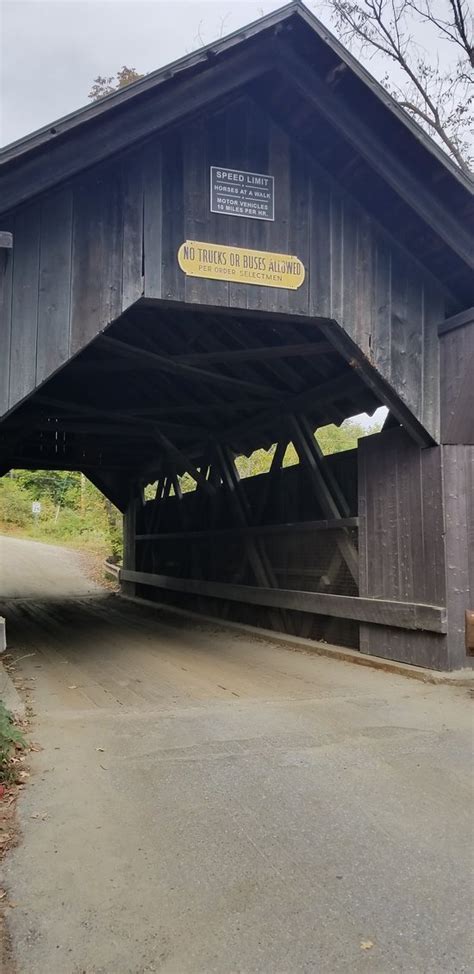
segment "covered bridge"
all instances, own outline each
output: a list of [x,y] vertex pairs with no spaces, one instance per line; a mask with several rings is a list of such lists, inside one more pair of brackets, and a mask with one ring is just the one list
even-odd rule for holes
[[[124,591],[213,615],[358,648],[367,653],[449,670],[464,666],[471,641],[468,612],[474,609],[474,315],[472,183],[408,117],[302,4],[294,2],[248,27],[190,55],[2,150],[0,165],[0,476],[14,468],[82,470],[125,514]],[[390,410],[382,433],[361,440],[358,449],[323,458],[313,435],[316,428],[382,405]],[[240,480],[234,458],[277,444],[268,473]],[[281,467],[288,443],[293,443],[300,463]],[[182,493],[184,473],[191,474],[196,489]],[[155,499],[144,501],[144,486],[157,483]]]

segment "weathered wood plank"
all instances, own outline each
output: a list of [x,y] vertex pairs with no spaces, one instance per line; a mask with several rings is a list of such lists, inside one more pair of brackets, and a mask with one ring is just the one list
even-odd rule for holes
[[442,320],[438,326],[438,335],[441,336],[449,332],[466,326],[474,323],[474,308],[471,307],[467,309],[449,317],[444,320]]
[[16,404],[31,392],[35,384],[37,340],[40,238],[40,204],[37,203],[17,213],[15,221],[15,244],[13,262],[12,307],[9,402],[10,407]]
[[440,340],[441,374],[441,439],[443,443],[455,443],[474,444],[474,322],[443,334]]
[[71,322],[71,353],[77,352],[99,333],[122,312],[122,279],[123,229],[121,203],[121,170],[117,165],[101,168],[77,184],[74,191],[73,267]]
[[358,517],[334,518],[333,519],[295,522],[282,524],[266,524],[239,526],[239,528],[195,530],[190,531],[166,532],[155,534],[137,534],[136,541],[154,540],[165,541],[175,541],[206,540],[210,538],[237,538],[241,536],[255,536],[278,535],[341,530],[345,528],[357,528],[359,521]]
[[169,590],[219,598],[276,608],[300,611],[375,623],[384,626],[441,633],[446,633],[446,611],[444,607],[375,599],[306,592],[213,582],[132,571],[123,569],[119,575],[122,580]]
[[[365,596],[446,605],[446,583],[444,549],[443,493],[441,482],[441,453],[439,447],[422,450],[412,443],[403,429],[393,429],[359,442],[359,550],[361,591]],[[387,629],[383,634],[377,627],[363,623],[360,628],[360,649],[367,653],[442,669],[448,666],[446,640],[428,639],[404,639]]]
[[36,386],[42,382],[66,361],[68,357],[70,337],[70,318],[72,239],[73,201],[72,190],[68,188],[53,194],[43,201],[41,213],[41,235],[38,322],[38,344],[36,370]]
[[443,468],[445,507],[446,545],[447,598],[449,629],[449,656],[450,668],[454,669],[464,666],[466,658],[465,639],[465,611],[474,607],[474,592],[471,587],[473,554],[472,549],[473,525],[472,517],[473,513],[472,488],[474,481],[474,447],[461,445],[447,445],[442,448],[443,452]]
[[[148,233],[150,222],[150,206],[153,214],[152,225],[153,230],[160,240],[161,224],[159,213],[159,184],[151,194],[149,190],[149,173],[147,165],[150,149],[139,158],[135,153],[130,153],[122,160],[122,187],[123,197],[122,210],[123,232],[122,267],[122,311],[126,309],[141,297],[144,291],[144,250],[148,253],[150,243]],[[159,173],[159,160],[155,158],[151,174]],[[161,262],[158,258],[158,267],[161,271]],[[160,297],[160,291],[154,295]],[[144,179],[144,168],[147,175]]]
[[0,331],[0,416],[7,411],[9,400],[10,362],[12,316],[12,287],[13,265],[13,251],[9,249],[3,249],[0,253],[0,320],[1,324]]
[[163,143],[155,137],[144,146],[143,159],[144,225],[143,227],[144,292],[147,296],[159,298],[163,293],[163,276],[164,242],[165,204],[163,192]]

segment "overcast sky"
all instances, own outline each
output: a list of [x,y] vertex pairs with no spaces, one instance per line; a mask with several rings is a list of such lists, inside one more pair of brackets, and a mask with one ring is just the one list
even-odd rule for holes
[[0,0],[0,81],[1,87],[0,144],[9,143],[88,102],[88,92],[96,75],[113,75],[124,63],[144,73],[151,71],[215,39],[221,32],[228,33],[282,5],[285,0]]

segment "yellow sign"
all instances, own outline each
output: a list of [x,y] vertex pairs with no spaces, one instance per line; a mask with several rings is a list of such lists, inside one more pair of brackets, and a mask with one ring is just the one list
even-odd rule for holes
[[305,268],[301,261],[295,256],[190,240],[181,245],[178,251],[178,262],[181,269],[186,275],[196,277],[222,281],[296,290],[302,285],[305,278]]

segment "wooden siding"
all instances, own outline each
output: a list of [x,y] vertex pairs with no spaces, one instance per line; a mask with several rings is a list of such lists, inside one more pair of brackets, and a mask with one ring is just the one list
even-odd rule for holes
[[445,443],[474,445],[474,310],[471,322],[466,322],[463,326],[447,331],[440,336],[441,374],[441,441]]
[[446,564],[448,584],[448,617],[449,667],[453,669],[474,665],[474,658],[466,658],[465,631],[465,610],[474,610],[474,446],[448,445],[441,448],[443,453],[443,467],[446,537]]
[[127,156],[113,164],[102,165],[80,179],[45,196],[31,205],[21,208],[6,221],[14,239],[12,251],[0,251],[0,299],[2,315],[0,322],[0,416],[14,407],[93,339],[143,293],[143,207],[142,160]]
[[[446,571],[444,545],[444,519],[441,447],[423,450],[411,442],[404,430],[392,429],[376,437],[369,437],[359,442],[359,587],[361,596],[446,606]],[[369,624],[360,624],[360,649],[365,653],[441,669],[449,669],[448,644],[445,636],[429,633],[407,634],[388,627],[384,630]]]
[[[10,303],[9,269],[2,271],[7,306],[0,335],[0,361],[10,362],[2,390],[2,408],[12,408],[141,296],[203,305],[336,318],[433,437],[439,438],[438,350],[437,323],[445,317],[449,299],[434,279],[412,259],[353,201],[342,192],[323,170],[311,165],[302,150],[252,101],[240,98],[227,107],[138,146],[113,162],[96,166],[86,174],[14,214],[13,275],[13,296]],[[306,281],[297,291],[185,278],[175,259],[180,244],[188,237],[298,255],[306,266]],[[274,223],[211,214],[209,210],[209,166],[213,164],[269,172],[275,176],[276,214]]]

